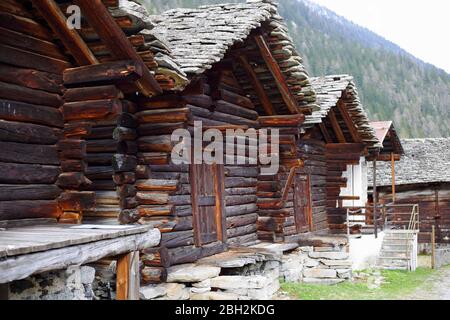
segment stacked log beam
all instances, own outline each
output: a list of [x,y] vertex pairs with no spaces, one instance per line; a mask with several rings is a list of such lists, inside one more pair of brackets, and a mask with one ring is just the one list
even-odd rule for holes
[[[181,256],[192,256],[190,262],[196,261],[196,255],[191,253],[195,251],[193,243],[192,209],[190,205],[190,191],[186,192],[189,182],[187,165],[178,166],[171,163],[171,152],[174,144],[171,140],[171,135],[174,130],[187,127],[187,123],[192,117],[189,109],[178,94],[166,94],[165,96],[152,98],[141,98],[135,101],[137,106],[136,120],[137,124],[136,131],[138,136],[137,143],[137,163],[135,188],[136,186],[137,216],[142,224],[150,224],[162,231],[161,247],[144,250],[141,255],[144,266],[141,273],[141,278],[144,283],[157,283],[165,281],[167,267],[178,262]],[[179,254],[180,248],[185,250]]]
[[[137,203],[134,197],[136,193],[134,189],[137,147],[135,141],[137,134],[135,129],[137,124],[134,115],[136,108],[134,104],[124,99],[124,95],[116,84],[135,82],[141,75],[139,68],[131,61],[121,61],[69,69],[64,73],[65,86],[69,89],[64,94],[65,102],[63,109],[65,124],[65,140],[60,142],[60,157],[64,159],[63,164],[64,172],[59,179],[60,185],[73,195],[78,195],[78,214],[91,217],[112,218],[119,219],[124,223],[134,216]],[[91,195],[92,202],[84,204],[81,199]],[[75,213],[69,210],[70,216]]]
[[62,191],[54,184],[61,172],[60,160],[58,156],[57,143],[64,124],[60,108],[63,102],[62,71],[70,65],[69,60],[52,41],[51,31],[38,22],[28,10],[19,1],[9,0],[0,7],[0,145],[1,149],[0,162],[0,220],[36,218],[59,218],[62,213],[58,199]]
[[304,161],[305,166],[300,170],[300,174],[307,175],[310,177],[312,200],[311,207],[312,205],[313,229],[309,231],[318,231],[328,229],[327,210],[327,195],[326,191],[327,181],[327,165],[325,152],[326,150],[326,145],[320,138],[320,133],[314,130],[307,135],[302,136],[299,143],[299,155]]
[[363,148],[359,149],[347,148],[345,144],[341,144],[342,147],[336,148],[337,144],[332,145],[327,145],[326,151],[327,173],[326,182],[327,204],[328,219],[329,227],[332,232],[339,233],[345,232],[346,214],[346,209],[342,209],[342,202],[339,197],[342,189],[347,186],[347,180],[342,177],[344,172],[347,170],[347,166],[350,165],[359,164],[359,163]]
[[266,241],[277,242],[294,241],[300,230],[297,227],[295,220],[294,195],[294,190],[295,178],[288,180],[292,169],[295,175],[299,175],[299,169],[303,166],[302,161],[297,152],[297,137],[299,134],[299,127],[304,118],[301,114],[292,116],[280,116],[260,117],[259,120],[262,128],[270,130],[275,129],[280,130],[280,171],[275,175],[266,176],[258,175],[257,191],[258,219],[258,239]]
[[[149,19],[150,13],[147,13],[144,6],[132,1],[104,0],[103,3],[110,13],[117,24],[125,34],[137,53],[142,59],[144,64],[150,71],[154,75],[155,79],[163,90],[175,90],[186,85],[188,81],[185,74],[174,61],[170,54],[170,49],[165,44],[152,34],[153,25]],[[115,61],[115,56],[100,40],[99,36],[94,29],[86,21],[83,16],[81,28],[79,32],[85,42],[98,61],[102,63],[106,63]],[[61,11],[68,16],[67,7],[75,3],[72,1],[65,1],[59,4]],[[124,93],[132,93],[137,90],[135,86],[125,86],[122,84],[118,85]],[[33,10],[33,14],[38,17],[42,17],[37,10]]]
[[[244,246],[254,244],[257,240],[256,218],[257,208],[256,202],[257,198],[256,191],[259,172],[259,168],[250,162],[258,159],[251,159],[247,156],[244,160],[247,165],[242,165],[225,162],[225,209],[227,229],[227,244],[230,246]],[[211,87],[211,95],[214,100],[214,104],[210,118],[217,121],[221,121],[228,125],[244,126],[250,128],[259,128],[259,124],[257,120],[258,114],[253,103],[246,95],[235,76],[233,68],[232,69],[225,64],[217,66],[217,69],[211,72],[209,83]],[[202,119],[204,123],[207,121]]]

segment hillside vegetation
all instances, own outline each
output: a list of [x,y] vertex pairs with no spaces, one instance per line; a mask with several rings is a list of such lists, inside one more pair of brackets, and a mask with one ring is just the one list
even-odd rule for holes
[[[450,137],[450,75],[443,71],[414,57],[396,45],[368,30],[352,23],[329,10],[304,0],[279,0],[281,14],[287,21],[298,50],[303,57],[306,65],[312,76],[347,73],[354,75],[363,102],[372,120],[393,120],[402,138],[423,137]],[[172,8],[183,7],[196,7],[200,5],[228,2],[244,2],[229,0],[140,0],[146,3],[151,12],[155,14]]]

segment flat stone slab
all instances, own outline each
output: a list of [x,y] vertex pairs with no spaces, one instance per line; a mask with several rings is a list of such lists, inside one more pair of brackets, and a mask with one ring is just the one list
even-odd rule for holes
[[337,274],[336,270],[332,269],[318,268],[309,268],[311,269],[306,268],[308,269],[304,269],[303,273],[304,277],[309,278],[336,278]]
[[346,236],[340,235],[315,235],[307,234],[305,235],[300,235],[300,239],[299,242],[300,246],[326,247],[339,247],[344,246],[348,244],[348,240]]
[[229,251],[221,253],[208,257],[203,258],[198,261],[197,264],[201,265],[203,264],[215,266],[222,268],[238,268],[242,267],[259,262],[274,260],[280,261],[282,253],[276,253],[272,251],[262,248],[258,248],[248,247],[246,248],[231,248]]
[[345,260],[349,258],[349,253],[345,252],[310,252],[309,255],[310,258],[316,259],[320,259],[339,260]]
[[309,258],[305,260],[304,265],[307,267],[315,267],[319,265],[319,260],[315,259],[309,259]]
[[333,285],[344,282],[346,280],[344,279],[328,279],[310,278],[303,278],[303,283],[308,284],[328,285]]
[[167,283],[165,284],[164,284],[167,291],[167,299],[170,300],[187,300],[189,299],[190,289],[185,286],[184,284],[172,283]]
[[178,282],[187,283],[200,282],[204,280],[216,277],[220,274],[221,268],[216,266],[203,265],[193,264],[184,264],[171,267],[167,269],[167,282],[171,283]]
[[167,290],[165,286],[157,285],[148,285],[150,286],[141,287],[140,290],[140,299],[143,300],[149,300],[160,297],[164,296],[167,294]]
[[294,250],[300,246],[296,243],[283,243],[279,244],[267,243],[261,243],[256,245],[252,246],[252,248],[259,248],[275,252],[275,253],[280,254]]
[[229,290],[230,289],[260,289],[270,284],[271,279],[260,275],[253,276],[219,276],[215,278],[211,279],[211,287],[214,288]]
[[351,267],[352,265],[352,261],[348,260],[334,260],[320,259],[320,262],[325,265],[328,266],[345,267]]
[[221,292],[209,292],[205,293],[192,293],[190,296],[190,300],[239,300],[239,295],[231,293]]

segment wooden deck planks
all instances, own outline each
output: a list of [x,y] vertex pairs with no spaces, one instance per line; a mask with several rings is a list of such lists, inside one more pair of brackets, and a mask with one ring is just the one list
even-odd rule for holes
[[124,254],[128,252],[133,252],[142,250],[146,248],[157,246],[161,238],[159,230],[140,226],[126,231],[139,233],[123,236],[119,236],[112,239],[101,240],[82,244],[69,246],[62,248],[48,250],[4,258],[0,259],[0,284],[22,279],[36,273],[40,273],[52,270],[64,269],[72,265],[81,265],[94,262],[106,257],[112,257]]
[[8,228],[4,231],[0,231],[0,257],[4,257],[20,255],[60,248],[92,242],[126,236],[145,232],[149,230],[150,226],[133,226],[129,229],[111,230],[89,229],[74,229],[69,225],[42,225],[40,226],[32,226],[17,228]]

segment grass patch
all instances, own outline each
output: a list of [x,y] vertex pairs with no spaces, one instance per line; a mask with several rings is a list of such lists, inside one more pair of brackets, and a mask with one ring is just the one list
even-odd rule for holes
[[281,287],[286,292],[294,299],[303,300],[398,300],[414,292],[414,290],[420,286],[425,285],[427,279],[437,271],[425,268],[418,268],[415,272],[411,272],[392,270],[382,270],[381,274],[384,278],[384,283],[378,288],[369,290],[367,281],[353,282],[346,282],[331,286],[321,285],[311,285],[295,283],[283,283]]

